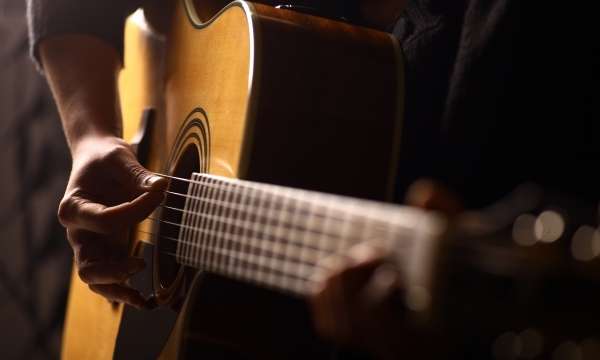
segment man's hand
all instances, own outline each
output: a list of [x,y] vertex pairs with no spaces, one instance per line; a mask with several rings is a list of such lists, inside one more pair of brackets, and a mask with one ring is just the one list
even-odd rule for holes
[[144,268],[144,260],[128,257],[129,243],[128,228],[144,219],[160,204],[165,195],[163,191],[166,187],[166,179],[152,174],[138,163],[128,144],[119,138],[111,137],[99,137],[83,140],[73,151],[73,166],[66,192],[59,206],[58,215],[60,222],[66,227],[68,239],[73,249],[75,261],[81,280],[88,284],[91,290],[113,301],[124,302],[139,308],[146,307],[147,303],[138,291],[127,286],[126,282],[131,276]]
[[130,276],[144,268],[143,260],[128,257],[128,228],[147,217],[162,200],[167,181],[152,174],[139,164],[128,144],[120,139],[122,126],[117,81],[121,66],[117,51],[101,39],[90,35],[65,35],[52,36],[40,43],[39,52],[46,75],[58,107],[73,160],[73,167],[65,194],[58,211],[59,220],[66,228],[69,241],[74,251],[75,262],[82,280],[89,285],[90,289],[110,300],[128,303],[139,308],[149,305],[139,292],[127,286],[126,282]]
[[344,258],[335,257],[328,260],[330,270],[320,283],[311,301],[315,327],[320,335],[337,343],[370,351],[385,357],[393,351],[391,347],[395,346],[396,339],[402,331],[404,315],[402,297],[402,289],[398,272],[391,264],[386,264],[385,253],[365,243],[353,246]]
[[[317,290],[311,299],[311,304],[315,327],[320,335],[341,344],[369,351],[384,359],[396,359],[407,353],[411,354],[410,348],[418,349],[419,353],[424,354],[426,350],[436,351],[422,346],[421,338],[410,332],[405,323],[405,314],[403,289],[398,272],[393,265],[386,262],[387,255],[382,249],[377,249],[365,242],[352,247],[345,256],[328,259],[327,273],[317,274]],[[431,180],[419,180],[412,185],[407,194],[406,204],[413,206],[444,212],[450,217],[461,211],[462,205],[458,197],[445,187]]]

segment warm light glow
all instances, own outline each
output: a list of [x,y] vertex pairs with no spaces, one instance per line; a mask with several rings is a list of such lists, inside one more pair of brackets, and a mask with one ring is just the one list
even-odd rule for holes
[[591,261],[600,254],[600,231],[589,226],[581,226],[575,233],[572,240],[571,247],[572,254],[574,258],[580,261]]
[[512,233],[513,239],[516,243],[522,246],[531,246],[536,243],[536,239],[534,229],[536,221],[535,216],[529,214],[525,214],[520,216],[515,220]]
[[565,222],[562,216],[558,213],[554,211],[543,211],[538,217],[535,222],[534,231],[536,239],[539,241],[547,243],[553,242],[559,239],[563,235],[565,228]]

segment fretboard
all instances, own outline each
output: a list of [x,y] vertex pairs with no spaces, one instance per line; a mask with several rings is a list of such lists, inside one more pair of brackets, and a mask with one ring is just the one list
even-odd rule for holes
[[443,221],[427,212],[418,209],[315,192],[202,174],[194,173],[188,190],[177,242],[176,259],[181,264],[282,291],[299,295],[304,295],[312,291],[316,272],[323,270],[330,262],[323,259],[339,256],[343,258],[350,247],[361,242],[368,242],[389,250],[394,256],[394,262],[410,284],[426,283],[429,276],[426,269],[436,241],[443,229]]

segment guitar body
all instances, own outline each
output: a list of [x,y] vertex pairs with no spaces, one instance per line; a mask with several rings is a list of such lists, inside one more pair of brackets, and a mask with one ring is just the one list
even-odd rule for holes
[[[125,65],[120,84],[126,139],[134,139],[144,109],[153,108],[154,112],[146,112],[146,127],[138,150],[145,166],[155,172],[188,178],[193,171],[377,200],[389,200],[392,193],[402,111],[402,61],[397,42],[387,34],[338,22],[263,5],[240,2],[230,4],[209,20],[200,17],[193,2],[181,0],[176,4],[170,29],[165,39],[151,33],[138,11],[127,23]],[[170,270],[164,255],[155,255],[146,277],[151,279],[157,298],[166,310],[141,313],[142,324],[132,340],[126,336],[131,309],[111,304],[93,293],[73,274],[63,341],[63,359],[149,358],[135,350],[148,344],[161,349],[151,357],[174,358],[238,358],[242,359],[327,358],[329,350],[313,333],[309,314],[302,300],[220,277],[188,270]],[[147,220],[132,230],[132,251],[140,256],[144,248],[152,249],[157,244],[153,234],[163,233],[155,221]],[[152,319],[161,311],[173,312],[167,339],[160,340],[150,335],[157,326]],[[186,188],[174,188],[185,194]],[[163,216],[157,210],[154,219]]]

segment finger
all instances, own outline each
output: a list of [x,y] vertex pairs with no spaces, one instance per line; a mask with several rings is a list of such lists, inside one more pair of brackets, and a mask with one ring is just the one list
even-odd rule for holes
[[62,201],[59,207],[58,217],[63,226],[83,229],[102,234],[112,234],[141,221],[148,217],[161,202],[164,198],[164,194],[159,192],[146,192],[131,201],[111,207],[96,203],[77,195],[69,196]]
[[332,289],[328,281],[324,281],[319,288],[310,299],[311,310],[313,317],[313,323],[318,334],[323,337],[329,339],[335,339],[335,314],[333,313],[340,310],[336,307],[332,306],[333,302],[331,298]]
[[120,168],[115,170],[115,174],[120,182],[127,184],[143,192],[157,192],[166,190],[168,183],[168,179],[155,174],[142,166],[137,161],[132,154],[132,159],[127,160],[124,165],[125,169]]
[[90,290],[104,297],[108,300],[127,304],[135,307],[139,309],[147,308],[149,307],[148,300],[145,299],[139,291],[124,285],[118,285],[114,284],[110,285],[102,285],[99,284],[95,285],[89,285]]
[[430,179],[421,179],[414,182],[407,191],[406,200],[405,198],[407,204],[413,206],[431,210],[437,210],[442,211],[450,215],[454,215],[463,210],[463,206],[461,200],[455,193],[445,186],[437,182]]
[[361,291],[359,298],[364,305],[368,309],[378,308],[383,303],[393,300],[394,295],[398,295],[402,288],[402,284],[399,272],[394,266],[387,264],[379,266],[373,273],[368,282]]
[[78,274],[82,281],[91,285],[101,285],[122,283],[145,268],[145,263],[143,259],[135,258],[131,258],[118,262],[95,262],[79,264]]

